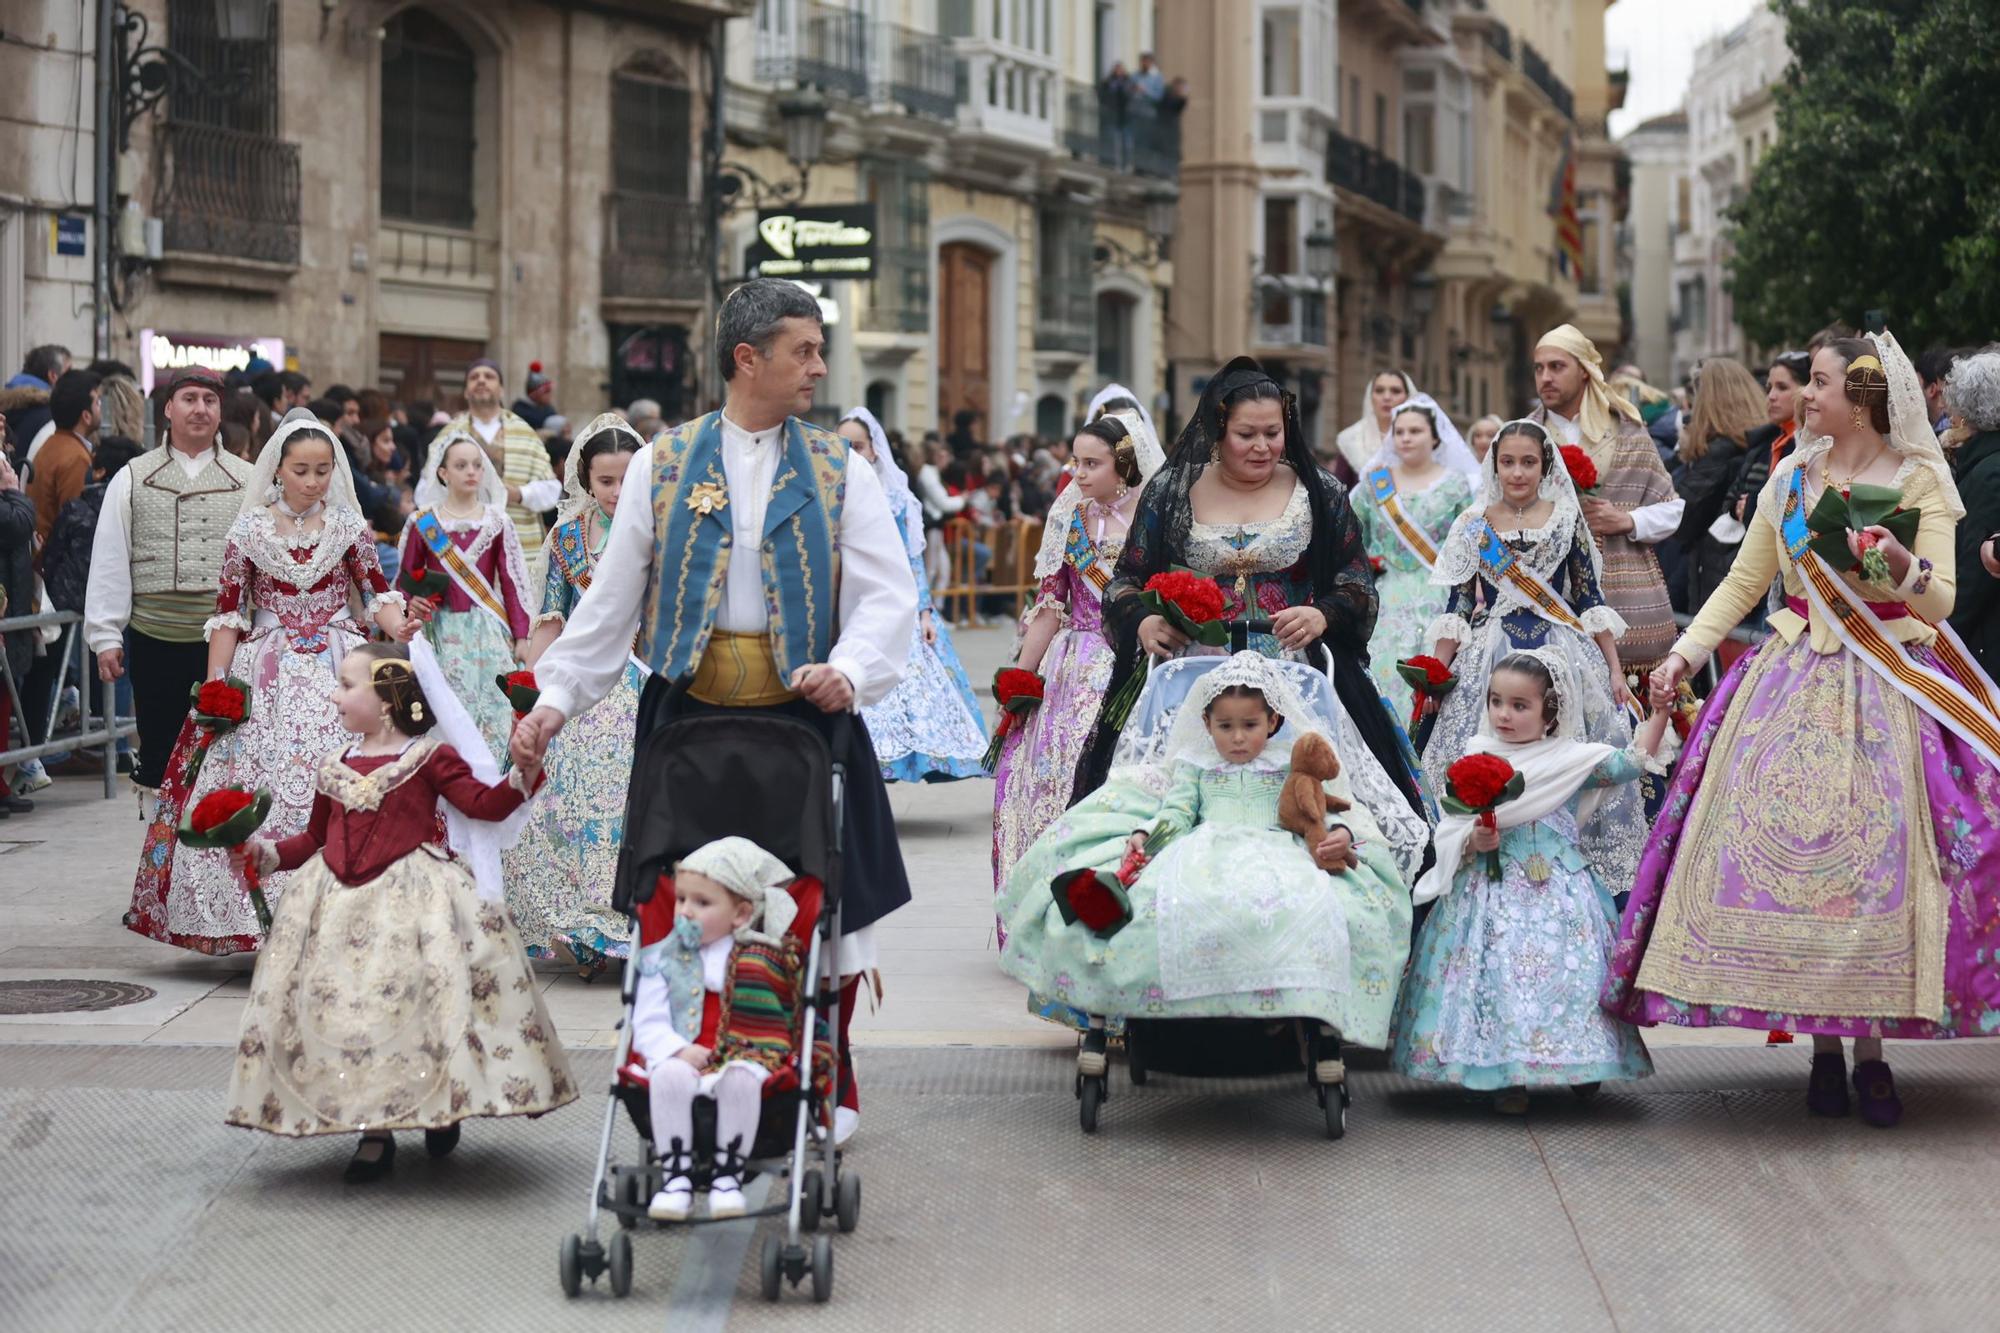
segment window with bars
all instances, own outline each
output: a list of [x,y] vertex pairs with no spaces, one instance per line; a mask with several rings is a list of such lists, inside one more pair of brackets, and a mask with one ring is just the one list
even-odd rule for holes
[[268,0],[267,35],[262,41],[223,40],[218,27],[214,0],[168,0],[167,46],[173,57],[200,72],[200,77],[176,77],[169,84],[168,119],[173,122],[271,136],[278,132],[277,64],[280,14],[275,0]]
[[864,197],[876,207],[876,273],[871,282],[864,326],[872,330],[911,333],[927,331],[929,323],[929,172],[921,165],[904,159],[872,158],[863,162]]
[[654,58],[625,67],[613,78],[613,171],[619,189],[682,200],[690,198],[690,166],[693,135],[692,93],[679,73]]
[[1036,347],[1088,355],[1093,349],[1096,330],[1092,287],[1094,224],[1089,209],[1070,202],[1045,202],[1038,211]]
[[385,28],[381,77],[381,211],[385,218],[422,224],[469,229],[475,224],[476,58],[469,44],[446,23],[422,9],[410,9],[397,14]]

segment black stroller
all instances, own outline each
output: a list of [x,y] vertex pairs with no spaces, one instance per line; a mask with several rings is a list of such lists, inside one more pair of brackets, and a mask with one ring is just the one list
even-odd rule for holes
[[[806,959],[794,1019],[797,1060],[765,1081],[757,1141],[730,1163],[745,1182],[766,1174],[781,1176],[789,1186],[777,1201],[742,1216],[786,1216],[786,1233],[767,1237],[761,1256],[762,1292],[769,1301],[810,1275],[814,1301],[831,1298],[834,1256],[827,1235],[811,1236],[828,1216],[846,1233],[858,1225],[862,1184],[832,1140],[829,1103],[840,1074],[834,1047],[819,1034],[839,1031],[839,986],[834,964],[839,921],[843,770],[820,732],[796,719],[755,709],[679,717],[646,734],[635,755],[613,903],[635,920],[639,947],[664,936],[673,926],[672,868],[678,859],[716,837],[749,836],[798,874],[790,889],[800,911],[789,933]],[[608,1271],[613,1295],[625,1297],[633,1284],[631,1229],[650,1222],[647,1203],[663,1183],[664,1168],[655,1160],[646,1074],[630,1049],[638,967],[629,960],[623,972],[619,1037],[584,1231],[566,1236],[560,1248],[560,1277],[567,1296]],[[692,1173],[701,1187],[715,1152],[713,1102],[696,1099]],[[640,1135],[640,1152],[631,1164],[612,1163],[612,1138],[621,1104]],[[605,1244],[598,1237],[602,1212],[614,1214],[620,1227]],[[697,1216],[656,1226],[702,1225],[716,1219]]]

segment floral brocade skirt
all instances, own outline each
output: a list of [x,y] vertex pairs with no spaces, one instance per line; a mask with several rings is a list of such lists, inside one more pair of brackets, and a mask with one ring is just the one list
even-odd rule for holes
[[[1729,670],[1697,721],[1640,865],[1602,997],[1607,1010],[1634,1023],[1748,1027],[1850,1037],[1933,1038],[2000,1035],[2000,772],[1845,650],[1820,655],[1803,635],[1791,645],[1773,636]],[[1910,648],[1911,657],[1938,667],[1928,648]]]
[[464,867],[419,848],[361,887],[342,884],[318,856],[296,871],[253,975],[231,1081],[227,1123],[291,1137],[354,1132],[445,1127],[472,1116],[539,1115],[576,1099],[574,1079],[518,938],[502,906],[480,900]]
[[513,723],[513,713],[509,702],[496,685],[496,677],[517,669],[512,637],[495,616],[484,610],[457,612],[440,609],[424,627],[447,681],[478,727],[496,763],[504,763]]

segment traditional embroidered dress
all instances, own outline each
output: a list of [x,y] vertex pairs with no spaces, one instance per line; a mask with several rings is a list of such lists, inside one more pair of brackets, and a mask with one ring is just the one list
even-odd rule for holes
[[875,451],[874,469],[905,542],[918,600],[918,618],[913,630],[904,677],[884,700],[862,709],[885,781],[945,781],[985,776],[984,755],[987,745],[983,717],[969,679],[957,653],[949,625],[932,615],[936,643],[925,642],[922,615],[934,611],[926,568],[922,508],[894,460],[884,431],[867,408],[856,408],[843,420],[858,420],[870,431]]
[[[280,536],[270,510],[261,507],[242,514],[230,531],[209,633],[226,626],[242,633],[226,673],[251,685],[250,713],[245,723],[215,738],[192,782],[187,769],[205,736],[188,711],[167,767],[155,816],[146,836],[127,926],[140,934],[199,952],[221,954],[256,949],[259,932],[247,895],[226,851],[179,847],[176,832],[186,813],[207,794],[227,785],[266,790],[274,798],[261,835],[282,838],[303,829],[312,806],[320,758],[347,739],[330,697],[340,661],[368,636],[368,620],[381,600],[403,600],[389,590],[376,559],[372,533],[358,511],[340,504],[325,511],[324,525],[316,532]],[[268,877],[263,892],[275,906],[292,877],[281,872]]]
[[471,875],[436,842],[440,799],[477,820],[498,820],[525,799],[512,783],[485,786],[450,747],[422,736],[397,755],[334,754],[323,762],[308,828],[278,844],[280,868],[296,871],[252,978],[232,1076],[227,1123],[288,1136],[445,1127],[472,1116],[539,1115],[576,1099],[574,1080],[523,950],[502,904],[478,897]]
[[[1788,604],[1769,618],[1773,634],[1730,670],[1702,709],[1639,870],[1604,996],[1607,1009],[1634,1022],[1740,1026],[1859,1037],[1940,1038],[2000,1034],[2000,770],[1967,739],[1888,680],[1937,671],[1953,712],[1981,715],[1990,685],[1935,628],[1953,606],[1956,493],[1934,444],[1907,449],[1893,484],[1922,515],[1909,576],[1892,590],[1825,569],[1826,591],[1810,590],[1791,551],[1804,545],[1803,519],[1819,497],[1818,464],[1829,444],[1807,441],[1772,471],[1730,574],[1674,649],[1697,668],[1781,572]],[[1889,367],[1892,417],[1924,427],[1921,399],[1906,360],[1885,335],[1879,342]],[[1848,604],[1847,620],[1825,614],[1837,599]]]
[[[1363,804],[1337,817],[1355,839],[1360,866],[1336,877],[1320,871],[1300,838],[1277,827],[1278,798],[1287,776],[1289,728],[1259,758],[1241,766],[1225,763],[1209,742],[1207,756],[1115,768],[1104,785],[1058,818],[1010,871],[998,906],[1007,931],[1001,966],[1043,1000],[1094,1015],[1131,1018],[1317,1018],[1352,1042],[1380,1048],[1387,1040],[1394,995],[1408,950],[1412,908],[1395,856]],[[1050,890],[1053,879],[1072,870],[1117,870],[1137,828],[1176,834],[1128,890],[1134,918],[1108,940],[1064,920]],[[1332,789],[1345,800],[1353,795],[1342,774]],[[1180,708],[1200,711],[1204,704],[1197,692]]]
[[[503,409],[491,434],[467,412],[446,424],[438,438],[462,434],[478,442],[487,456],[489,468],[505,487],[519,488],[523,493],[521,502],[502,502],[522,551],[536,553],[535,562],[539,566],[544,534],[539,512],[556,507],[562,487],[550,462],[547,448],[533,427],[516,413]],[[529,578],[538,581],[542,571],[537,567]]]
[[1541,650],[1563,703],[1556,736],[1526,744],[1506,744],[1484,728],[1473,748],[1505,758],[1526,779],[1522,796],[1500,807],[1500,877],[1492,878],[1485,855],[1471,850],[1472,817],[1449,814],[1439,825],[1436,863],[1418,883],[1415,899],[1435,904],[1425,919],[1399,999],[1390,1056],[1392,1067],[1412,1077],[1480,1090],[1584,1084],[1644,1077],[1652,1066],[1635,1028],[1609,1017],[1596,1003],[1618,928],[1612,892],[1596,875],[1580,846],[1580,828],[1596,820],[1605,793],[1664,765],[1639,753],[1575,740],[1575,710],[1565,696],[1578,686],[1559,656]]
[[1069,805],[1079,758],[1087,743],[1112,672],[1115,653],[1103,634],[1100,573],[1114,568],[1124,543],[1123,535],[1091,537],[1104,520],[1080,507],[1073,512],[1062,565],[1041,580],[1029,616],[1050,609],[1065,618],[1044,654],[1039,672],[1045,680],[1044,703],[1007,737],[997,766],[993,826],[994,889],[998,894],[1021,855]]
[[[509,909],[531,957],[589,963],[604,957],[625,958],[629,947],[629,919],[611,906],[617,858],[622,840],[639,696],[649,673],[628,653],[624,668],[604,699],[568,724],[549,746],[544,765],[546,781],[517,843],[504,855]],[[590,584],[600,553],[592,548],[594,525],[606,521],[593,503],[550,532],[544,555],[546,569],[541,610],[534,624],[566,622]]]
[[478,723],[485,741],[495,755],[504,754],[514,721],[511,708],[494,679],[516,668],[515,641],[529,636],[531,624],[521,591],[528,586],[525,562],[515,526],[497,506],[487,505],[476,520],[448,518],[440,508],[422,507],[407,521],[401,559],[402,578],[413,581],[431,570],[442,570],[454,579],[424,630],[440,659],[453,690]]
[[1432,549],[1473,496],[1472,486],[1456,472],[1444,471],[1428,488],[1414,492],[1398,489],[1388,468],[1377,468],[1361,481],[1365,500],[1355,505],[1369,553],[1383,561],[1376,583],[1379,612],[1369,647],[1371,676],[1398,716],[1408,716],[1413,701],[1412,692],[1397,671],[1397,662],[1432,651],[1426,634],[1446,601],[1445,593],[1431,583],[1431,565],[1401,537],[1385,506],[1382,488],[1386,482],[1405,520]]

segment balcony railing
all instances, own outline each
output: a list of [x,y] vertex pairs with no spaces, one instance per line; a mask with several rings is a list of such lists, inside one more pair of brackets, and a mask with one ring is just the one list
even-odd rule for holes
[[885,96],[910,114],[948,121],[954,118],[959,97],[957,64],[949,39],[886,22],[881,27],[881,47],[889,73]]
[[1505,24],[1496,18],[1492,20],[1482,28],[1482,35],[1487,45],[1503,59],[1511,63],[1513,59],[1513,46],[1511,32]]
[[1180,153],[1179,117],[1162,111],[1158,103],[1136,92],[1120,97],[1094,85],[1069,80],[1065,93],[1064,143],[1073,156],[1116,169],[1170,180],[1178,176]]
[[707,290],[707,267],[703,239],[704,221],[701,204],[680,198],[630,191],[612,191],[605,195],[604,216],[605,231],[601,283],[606,298],[700,301]]
[[495,240],[461,229],[385,220],[378,231],[381,270],[385,276],[445,285],[490,287],[497,271],[498,246]]
[[929,329],[930,309],[928,277],[930,256],[927,250],[882,248],[877,251],[875,276],[869,286],[869,300],[860,325],[873,332],[904,333],[925,333]]
[[1036,348],[1049,351],[1067,352],[1087,357],[1092,351],[1095,343],[1095,300],[1087,282],[1080,284],[1047,281],[1038,288],[1034,341]]
[[1557,109],[1567,118],[1574,117],[1574,97],[1568,86],[1554,74],[1544,57],[1530,44],[1523,42],[1521,67],[1529,79],[1546,94]]
[[802,3],[793,29],[758,32],[754,70],[759,81],[775,86],[809,86],[857,100],[866,100],[870,89],[869,55],[871,43],[870,20],[862,11],[815,3]]
[[970,124],[987,133],[1044,149],[1055,146],[1057,121],[1063,110],[1064,84],[1049,57],[1001,43],[961,38],[956,43],[958,58],[956,93],[959,104],[970,109]]
[[1268,276],[1259,306],[1257,340],[1262,346],[1327,346],[1326,297],[1320,292],[1294,292],[1280,285],[1285,279]]
[[158,201],[166,250],[232,257],[297,266],[300,261],[300,151],[298,145],[243,131],[169,121],[162,126],[165,156]]
[[1338,188],[1349,190],[1395,211],[1421,225],[1425,219],[1425,188],[1422,179],[1385,155],[1335,131],[1329,135],[1326,170],[1326,180]]

